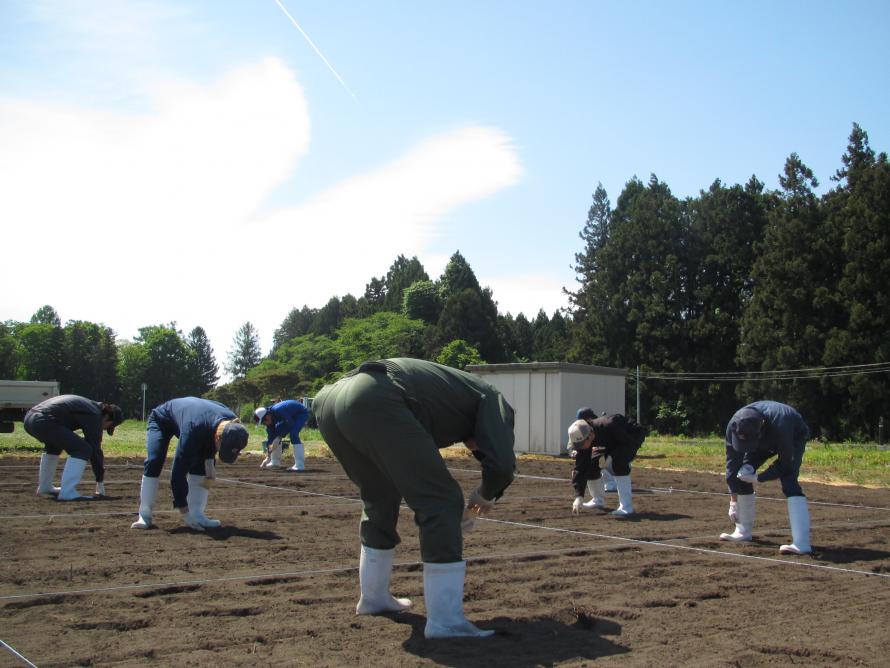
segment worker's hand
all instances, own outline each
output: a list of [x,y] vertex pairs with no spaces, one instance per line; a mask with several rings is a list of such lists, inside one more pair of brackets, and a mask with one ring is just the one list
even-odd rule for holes
[[583,500],[583,496],[576,496],[573,503],[572,508],[572,514],[580,514],[582,508]]
[[212,480],[216,479],[216,475],[215,458],[212,458],[205,460],[205,479],[209,479]]
[[591,449],[591,458],[594,459],[605,455],[607,451],[605,447],[595,447]]
[[758,482],[756,474],[754,468],[749,464],[744,464],[740,469],[737,474],[737,478],[742,481],[753,484]]
[[573,447],[568,450],[568,455],[572,458],[576,458],[578,453],[576,449]]
[[734,501],[730,501],[728,515],[730,519],[733,523],[738,523],[738,514],[737,503]]
[[474,529],[475,521],[472,511],[469,508],[464,511],[463,517],[461,523],[461,528],[463,533],[466,533]]
[[95,494],[98,496],[105,496],[105,489],[104,482],[98,482],[96,483]]
[[494,500],[488,500],[483,497],[478,489],[472,492],[467,503],[466,509],[470,511],[474,511],[476,515],[481,516],[486,514],[493,509],[495,502]]

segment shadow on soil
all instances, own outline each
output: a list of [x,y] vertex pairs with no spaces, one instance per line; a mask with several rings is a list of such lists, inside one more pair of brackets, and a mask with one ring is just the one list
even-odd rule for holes
[[403,643],[403,648],[409,653],[447,666],[475,668],[490,668],[494,667],[527,668],[550,665],[571,660],[590,660],[627,653],[628,649],[603,636],[616,636],[621,634],[621,625],[613,621],[597,617],[568,615],[575,621],[568,623],[552,618],[521,619],[501,617],[490,620],[472,620],[482,628],[495,630],[495,635],[488,638],[464,638],[427,640],[424,636],[425,617],[410,612],[391,616],[395,622],[409,625],[412,630],[410,638]]
[[816,548],[813,558],[818,561],[822,561],[839,564],[847,564],[855,562],[881,561],[890,559],[890,552],[865,548],[851,548],[835,547],[833,548]]
[[[244,529],[236,527],[223,526],[218,528],[205,530],[203,533],[214,540],[224,541],[234,537],[244,538],[256,540],[281,540],[281,535],[271,531],[259,531],[248,529]],[[171,534],[186,533],[197,533],[184,525],[167,531]]]

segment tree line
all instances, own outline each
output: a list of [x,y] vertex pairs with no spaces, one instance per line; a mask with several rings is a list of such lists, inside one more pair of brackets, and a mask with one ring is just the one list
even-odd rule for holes
[[[562,361],[640,370],[641,419],[664,433],[718,433],[739,404],[768,397],[797,406],[817,435],[835,439],[875,437],[879,420],[888,413],[890,343],[886,337],[890,276],[890,175],[886,154],[872,151],[866,132],[855,123],[831,189],[819,197],[817,178],[796,153],[787,157],[777,190],[768,190],[754,175],[743,185],[726,185],[717,179],[697,196],[679,199],[653,174],[646,183],[635,177],[626,183],[613,206],[601,184],[595,189],[575,257],[576,286],[567,292],[569,308],[549,315],[540,310],[533,319],[500,311],[490,288],[481,286],[469,263],[457,250],[440,277],[431,278],[417,258],[399,255],[383,276],[371,278],[361,296],[333,296],[322,308],[293,307],[274,334],[272,351],[263,357],[256,328],[248,321],[237,331],[224,368],[234,380],[220,386],[214,355],[200,326],[185,336],[172,324],[144,328],[133,342],[115,342],[113,331],[102,325],[72,321],[62,327],[50,306],[37,312],[31,322],[0,324],[0,375],[11,378],[59,378],[64,390],[100,397],[118,396],[131,415],[141,406],[141,382],[149,384],[149,406],[182,394],[199,394],[249,408],[278,398],[310,395],[367,359],[402,356],[430,359],[461,368],[474,363]],[[635,374],[628,376],[628,406],[634,406]]]

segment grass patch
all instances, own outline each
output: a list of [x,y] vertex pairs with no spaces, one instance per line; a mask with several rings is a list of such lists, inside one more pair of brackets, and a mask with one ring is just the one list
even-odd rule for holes
[[[801,474],[802,480],[883,487],[890,487],[890,449],[881,449],[875,444],[829,443],[812,441],[808,443]],[[647,438],[634,463],[635,467],[644,467],[705,472],[721,474],[725,466],[725,447],[723,439],[717,436],[698,438],[653,435]],[[103,436],[103,450],[107,457],[132,457],[143,458],[145,453],[145,423],[138,420],[127,420],[116,428],[114,436]],[[0,434],[0,456],[39,456],[43,449],[41,444],[26,433],[21,423],[17,423],[13,434]],[[301,433],[307,456],[332,457],[318,429],[304,428]],[[266,437],[265,429],[246,425],[250,435],[246,452],[262,453],[262,442]],[[445,457],[471,457],[469,451],[461,445],[441,450]],[[555,458],[547,455],[520,455],[524,458]]]

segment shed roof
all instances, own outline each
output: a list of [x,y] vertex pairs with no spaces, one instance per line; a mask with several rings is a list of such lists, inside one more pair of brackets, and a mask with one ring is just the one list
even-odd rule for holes
[[530,362],[528,363],[513,363],[470,365],[466,366],[466,371],[473,373],[522,372],[556,372],[560,371],[583,374],[618,376],[627,376],[627,369],[562,362]]

